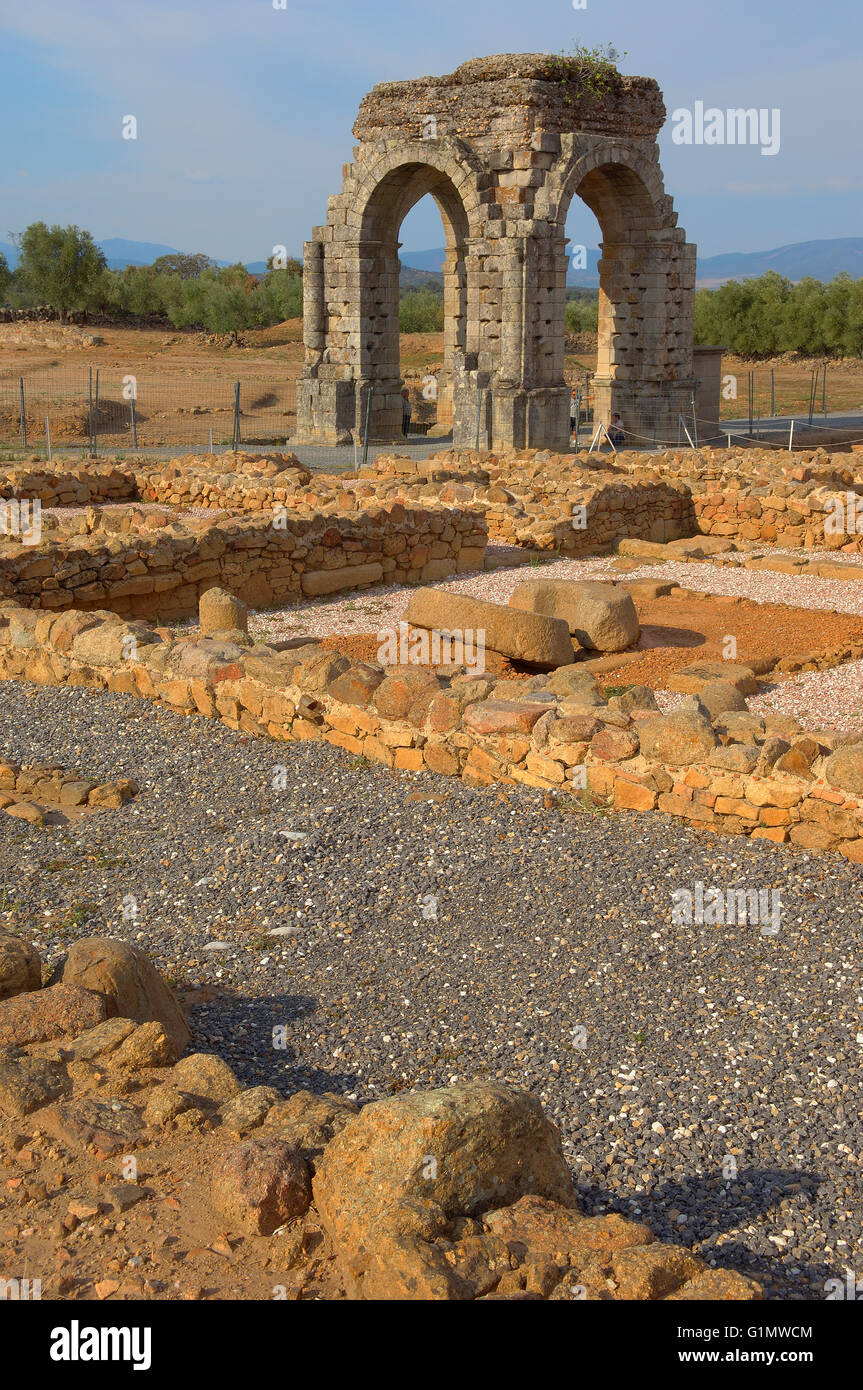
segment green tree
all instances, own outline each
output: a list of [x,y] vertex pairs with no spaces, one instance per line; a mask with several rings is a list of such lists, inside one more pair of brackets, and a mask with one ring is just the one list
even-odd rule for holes
[[167,254],[156,259],[148,268],[157,274],[177,274],[182,280],[197,278],[206,269],[215,267],[216,263],[210,257],[203,253],[185,254],[180,252]]
[[399,327],[401,332],[406,333],[442,331],[444,324],[444,311],[443,296],[428,289],[407,292],[401,299],[399,305]]
[[284,270],[271,270],[258,281],[254,297],[257,322],[263,327],[302,316],[303,302],[302,265],[296,261],[290,261]]
[[75,226],[47,226],[43,221],[29,225],[18,241],[20,256],[16,274],[22,288],[38,302],[47,303],[63,317],[71,310],[93,307],[101,277],[106,268],[105,257],[88,232]]
[[598,296],[589,298],[571,298],[566,301],[565,310],[565,329],[567,333],[574,334],[596,332],[598,327]]
[[1,251],[0,254],[0,297],[4,297],[12,281],[12,274],[5,256]]
[[195,279],[182,282],[182,304],[171,310],[172,320],[177,327],[201,324],[210,332],[223,333],[253,327],[257,321],[254,297],[257,283],[241,263],[221,269],[208,269]]
[[697,292],[695,304],[695,342],[726,345],[732,351],[749,356],[770,356],[790,351],[819,356],[859,355],[863,350],[863,282],[842,273],[827,284],[809,277],[795,284],[771,271],[763,276],[741,282],[731,281],[715,290]]

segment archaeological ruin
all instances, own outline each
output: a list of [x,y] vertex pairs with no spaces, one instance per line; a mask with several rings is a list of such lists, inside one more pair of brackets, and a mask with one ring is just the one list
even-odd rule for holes
[[[298,441],[335,444],[361,433],[368,410],[373,437],[394,437],[401,429],[399,345],[399,229],[409,210],[428,193],[440,210],[446,237],[444,371],[438,385],[438,423],[451,424],[456,447],[566,447],[569,424],[569,391],[564,380],[564,317],[567,264],[566,218],[573,198],[581,198],[601,224],[599,336],[594,419],[607,422],[619,412],[633,436],[673,438],[681,413],[691,419],[699,389],[692,346],[696,247],[688,243],[663,185],[656,138],[666,116],[661,93],[654,80],[611,73],[605,86],[592,85],[581,63],[548,55],[522,54],[473,59],[445,77],[379,84],[361,101],[352,163],[345,165],[342,192],[330,198],[326,222],[304,246],[304,370],[298,386]],[[716,371],[712,355],[707,354],[703,376]]]

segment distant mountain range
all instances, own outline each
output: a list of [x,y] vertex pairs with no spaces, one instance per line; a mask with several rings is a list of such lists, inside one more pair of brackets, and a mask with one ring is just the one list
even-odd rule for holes
[[[794,282],[809,277],[826,282],[845,271],[855,278],[863,276],[863,237],[816,240],[792,244],[761,252],[744,253],[734,252],[708,257],[699,257],[697,263],[697,285],[706,288],[715,287],[727,281],[756,277],[772,270]],[[401,259],[404,266],[428,272],[437,272],[440,281],[440,267],[446,251],[442,247],[430,250],[402,253]],[[599,283],[597,267],[600,251],[587,248],[587,267],[583,270],[568,270],[567,285],[572,287],[597,288]]]
[[[827,282],[844,271],[855,277],[863,277],[863,236],[794,243],[767,251],[744,253],[734,252],[697,259],[697,284],[708,289],[728,281],[756,277],[772,269],[793,282],[808,277]],[[130,265],[149,265],[160,256],[176,253],[177,247],[110,237],[98,243],[111,269],[122,269]],[[402,288],[442,288],[441,266],[445,255],[445,248],[402,253],[401,263],[405,271]],[[587,268],[568,271],[567,286],[596,289],[599,283],[597,265],[600,253],[597,249],[587,248]],[[18,254],[14,246],[0,241],[0,249],[12,269],[17,264]],[[265,260],[245,263],[251,274],[263,274],[266,268]],[[216,264],[222,267],[232,263],[217,259]]]
[[863,237],[816,240],[787,245],[769,251],[749,253],[729,253],[699,259],[697,263],[697,282],[704,287],[711,287],[732,279],[738,280],[758,276],[772,270],[792,281],[810,278],[827,282],[844,271],[856,278],[863,276]]
[[[114,270],[123,269],[129,266],[141,266],[150,265],[161,256],[177,253],[177,248],[159,244],[133,241],[121,238],[109,238],[97,243],[105,255],[109,268]],[[18,251],[13,245],[0,241],[0,251],[5,255],[8,265],[14,270],[18,260]],[[254,274],[263,274],[266,269],[266,261],[263,260],[246,264],[247,270]],[[217,260],[216,264],[222,268],[233,262]]]

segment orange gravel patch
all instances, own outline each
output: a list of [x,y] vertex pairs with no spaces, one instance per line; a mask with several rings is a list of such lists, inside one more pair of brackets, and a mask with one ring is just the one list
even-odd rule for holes
[[759,658],[779,658],[821,652],[841,644],[863,641],[863,620],[857,617],[714,595],[701,598],[667,596],[636,604],[643,634],[635,650],[645,653],[636,660],[627,662],[602,677],[608,684],[640,683],[655,689],[665,689],[670,674],[698,660],[719,660],[727,656],[726,639],[733,636],[737,642],[736,660],[742,663]]

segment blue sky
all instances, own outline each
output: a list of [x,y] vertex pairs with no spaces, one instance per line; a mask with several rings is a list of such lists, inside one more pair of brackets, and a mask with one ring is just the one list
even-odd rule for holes
[[[665,182],[689,237],[703,255],[754,250],[815,238],[863,235],[863,193],[858,110],[863,80],[863,7],[851,0],[782,0],[587,0],[587,9],[573,10],[572,0],[435,0],[434,5],[413,0],[287,0],[286,10],[273,9],[273,0],[88,0],[84,2],[0,0],[0,111],[5,155],[0,171],[0,241],[35,220],[78,223],[97,236],[160,242],[226,259],[263,260],[278,243],[298,252],[313,225],[324,220],[327,195],[339,189],[342,163],[351,158],[351,128],[361,96],[376,82],[448,72],[468,58],[489,52],[558,51],[611,42],[621,54],[621,71],[654,76],[664,91],[669,120],[660,137]],[[772,158],[749,146],[677,146],[671,139],[671,112],[701,100],[707,106],[781,109],[781,150]],[[400,238],[408,251],[441,245],[443,232],[435,206],[426,198],[406,219]],[[599,233],[592,215],[576,199],[567,226],[572,242],[596,245]],[[122,140],[122,119],[137,117],[138,140]]]

